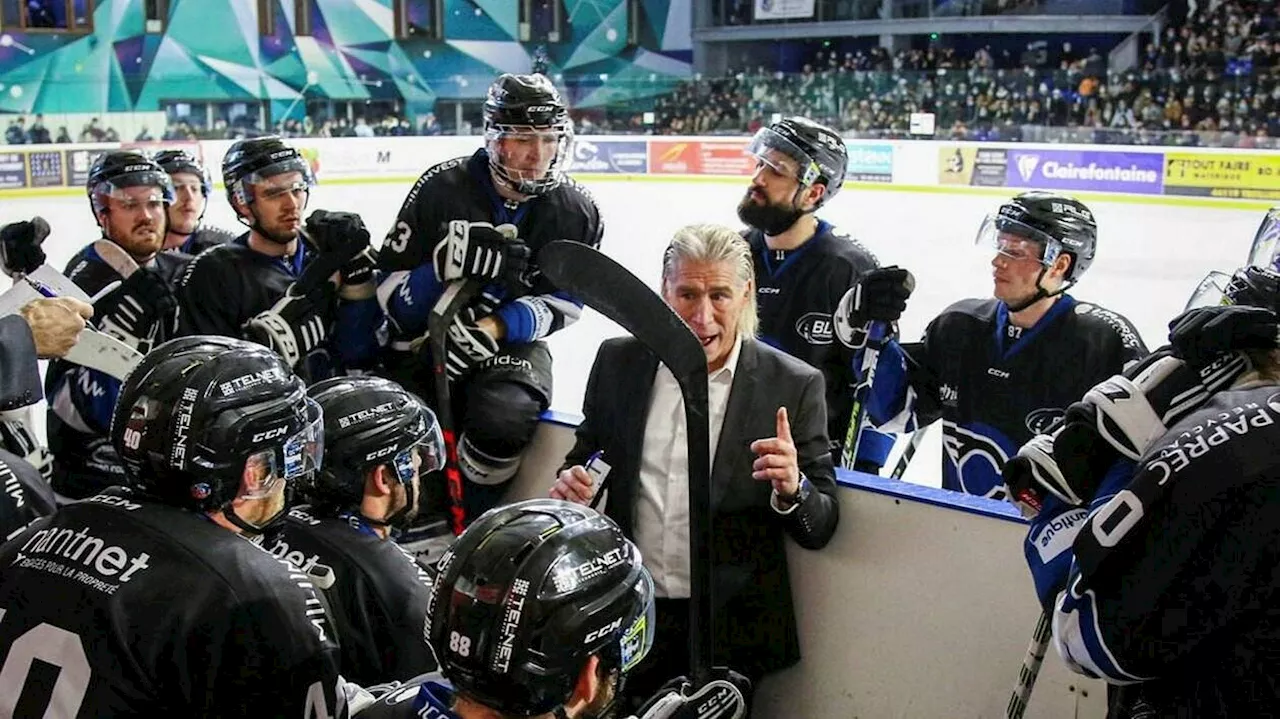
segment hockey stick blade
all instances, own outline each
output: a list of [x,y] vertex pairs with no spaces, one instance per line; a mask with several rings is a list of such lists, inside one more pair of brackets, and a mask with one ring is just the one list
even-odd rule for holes
[[657,293],[624,267],[589,245],[563,240],[549,243],[539,252],[538,263],[543,274],[558,288],[567,291],[604,316],[617,323],[653,352],[675,377],[684,399],[687,426],[691,560],[690,655],[694,686],[701,687],[711,680],[712,661],[711,528],[709,425],[706,353],[694,334]]
[[444,472],[450,498],[450,525],[455,535],[460,535],[465,528],[466,520],[463,504],[463,486],[458,459],[458,437],[453,417],[451,393],[447,371],[447,336],[449,327],[455,317],[484,286],[479,280],[458,280],[449,284],[433,308],[428,321],[428,340],[431,353],[433,379],[436,398],[436,414],[445,443],[446,452]]

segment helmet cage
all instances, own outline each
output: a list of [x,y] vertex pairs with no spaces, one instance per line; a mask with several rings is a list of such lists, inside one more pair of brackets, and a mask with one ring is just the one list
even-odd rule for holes
[[[546,126],[508,124],[486,121],[485,132],[485,145],[491,169],[501,182],[522,195],[534,196],[546,193],[558,186],[564,181],[574,137],[572,120],[565,118]],[[510,167],[502,150],[503,140],[514,138],[524,139],[529,138],[538,143],[549,133],[554,133],[557,143],[556,150],[542,177],[532,178],[520,177],[525,171]]]

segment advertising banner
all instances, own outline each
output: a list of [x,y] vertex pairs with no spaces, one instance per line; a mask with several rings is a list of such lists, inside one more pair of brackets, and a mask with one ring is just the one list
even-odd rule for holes
[[1163,155],[1155,153],[1061,150],[1052,149],[1032,150],[1011,149],[1008,154],[1006,182],[1009,186],[1061,190],[1160,194],[1162,190],[1163,171]]
[[645,141],[623,141],[578,139],[574,142],[572,163],[569,170],[573,172],[597,173],[645,174],[648,170],[648,156]]
[[701,174],[714,175],[742,175],[749,176],[755,173],[756,158],[746,154],[747,140],[722,142],[718,141],[703,141],[700,148]]
[[27,166],[29,183],[31,187],[60,187],[65,186],[64,158],[62,150],[37,150],[27,152]]
[[754,15],[755,20],[767,20],[805,18],[813,18],[815,11],[815,0],[755,0]]
[[648,162],[649,172],[655,174],[701,174],[701,163],[700,159],[701,143],[694,141],[667,141],[655,140],[648,143]]
[[962,185],[995,187],[1004,186],[1005,182],[1008,150],[998,148],[979,148],[951,145],[938,148],[938,182],[943,185]]
[[1280,156],[1268,153],[1210,154],[1174,152],[1165,154],[1164,185],[1166,194],[1255,199],[1280,199]]
[[89,172],[96,158],[107,150],[104,149],[75,149],[66,151],[66,158],[65,162],[67,174],[67,185],[74,187],[83,187],[87,181]]
[[893,179],[893,146],[886,144],[867,145],[863,144],[847,144],[848,162],[845,180],[856,182],[876,182],[891,183]]
[[27,183],[24,152],[0,152],[0,189],[13,189],[26,187]]

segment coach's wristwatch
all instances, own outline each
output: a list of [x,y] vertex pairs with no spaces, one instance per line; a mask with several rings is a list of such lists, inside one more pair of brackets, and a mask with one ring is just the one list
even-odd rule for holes
[[801,471],[796,490],[793,494],[785,495],[775,492],[780,502],[792,506],[796,506],[805,502],[812,492],[812,486],[805,474]]

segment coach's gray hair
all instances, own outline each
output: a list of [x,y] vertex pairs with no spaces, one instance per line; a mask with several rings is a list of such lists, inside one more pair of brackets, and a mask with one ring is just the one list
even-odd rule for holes
[[748,291],[748,284],[755,278],[750,245],[735,230],[722,226],[710,224],[697,224],[683,227],[676,232],[664,253],[662,269],[663,286],[674,277],[677,262],[714,263],[727,263],[733,267],[738,289],[748,295],[747,305],[739,316],[738,331],[744,338],[755,338],[758,325],[757,300],[754,291]]

